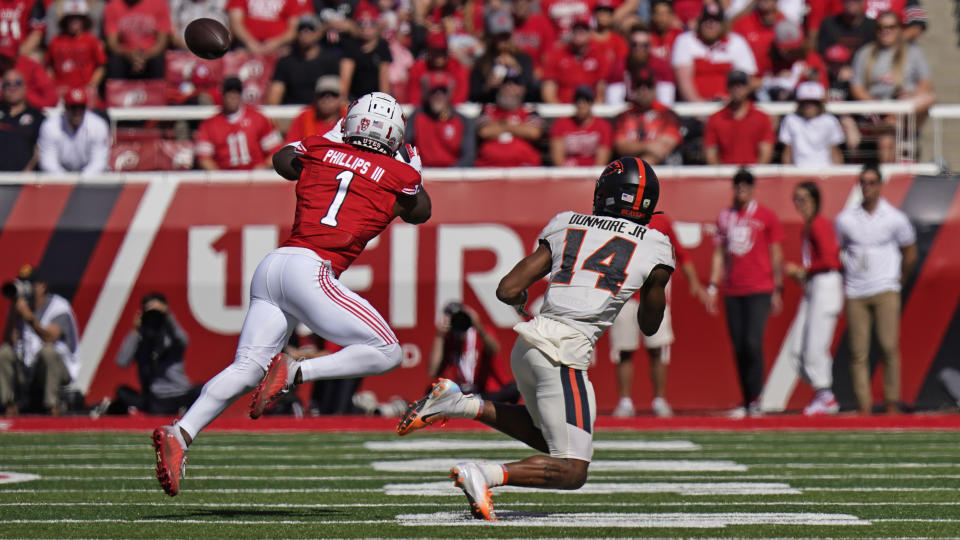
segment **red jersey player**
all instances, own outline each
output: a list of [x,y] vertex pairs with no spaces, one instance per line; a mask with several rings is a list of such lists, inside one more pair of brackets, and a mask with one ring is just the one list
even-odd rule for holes
[[45,28],[45,20],[46,12],[43,0],[0,0],[0,54],[14,59],[23,54],[28,53],[41,44]]
[[[197,400],[178,422],[154,429],[153,440],[157,458],[157,477],[165,493],[176,496],[186,460],[186,449],[196,435],[238,397],[257,387],[249,414],[256,419],[271,402],[295,384],[316,380],[360,377],[387,372],[400,365],[401,351],[396,336],[378,312],[365,300],[339,282],[337,276],[350,265],[369,240],[379,235],[396,216],[409,223],[423,223],[431,216],[430,198],[421,186],[419,157],[411,146],[404,155],[396,154],[403,140],[406,122],[395,98],[376,92],[363,96],[351,105],[341,125],[342,142],[334,131],[324,136],[313,136],[282,149],[273,156],[274,169],[285,178],[296,181],[297,206],[293,230],[288,240],[261,261],[251,281],[250,301],[234,362],[208,382]],[[295,360],[280,352],[299,321],[318,335],[344,348],[330,355]]]
[[254,107],[243,105],[242,100],[243,83],[237,77],[228,77],[223,84],[223,104],[221,113],[204,121],[200,126],[195,136],[197,161],[201,168],[208,170],[226,169],[245,170],[266,167],[268,157],[282,145],[283,138],[270,121]]

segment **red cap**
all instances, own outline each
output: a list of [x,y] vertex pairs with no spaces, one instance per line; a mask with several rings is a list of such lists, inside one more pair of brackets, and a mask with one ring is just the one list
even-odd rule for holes
[[579,14],[574,17],[572,24],[573,28],[579,25],[585,26],[588,28],[592,28],[592,24],[593,20],[592,15],[588,14]]
[[379,10],[374,6],[367,2],[362,2],[358,4],[353,13],[353,18],[358,21],[369,20],[375,20],[379,18]]
[[447,73],[442,71],[428,71],[421,80],[424,89],[427,93],[440,88],[446,89],[449,92],[452,88],[454,84],[452,77]]
[[851,57],[851,53],[849,49],[843,45],[839,44],[834,44],[825,50],[824,57],[827,62],[837,63],[841,63],[845,64],[849,62]]
[[67,106],[86,105],[88,101],[87,91],[82,87],[72,87],[67,93],[64,99],[66,107]]
[[446,34],[441,31],[427,33],[426,42],[427,49],[441,49],[446,50],[448,46]]
[[614,0],[597,0],[594,6],[594,11],[601,9],[615,10],[615,4]]

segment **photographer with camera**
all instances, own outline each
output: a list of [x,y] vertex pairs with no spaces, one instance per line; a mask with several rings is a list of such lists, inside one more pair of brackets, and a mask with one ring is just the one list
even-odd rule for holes
[[485,399],[511,403],[516,403],[519,399],[519,392],[515,383],[503,374],[497,362],[497,355],[500,350],[500,344],[480,323],[479,317],[473,309],[457,301],[450,301],[444,308],[442,318],[437,330],[428,366],[428,374],[431,380],[437,377],[444,377],[457,383],[464,393],[478,394]]
[[73,381],[79,372],[80,360],[77,354],[79,335],[77,324],[69,302],[62,296],[49,292],[47,283],[37,270],[25,264],[19,271],[17,279],[3,284],[0,291],[4,297],[12,301],[0,349],[0,406],[8,416],[18,414],[21,405],[56,415],[63,413],[67,408],[60,395],[61,388]]
[[123,414],[129,412],[142,411],[150,414],[173,415],[190,406],[199,394],[201,387],[192,385],[186,375],[184,368],[184,355],[188,342],[188,336],[177,322],[169,307],[166,298],[162,293],[149,292],[141,300],[142,309],[134,316],[133,329],[123,343],[116,357],[116,364],[121,367],[126,367],[135,361],[137,366],[141,392],[126,386],[118,387],[116,401],[106,412]]

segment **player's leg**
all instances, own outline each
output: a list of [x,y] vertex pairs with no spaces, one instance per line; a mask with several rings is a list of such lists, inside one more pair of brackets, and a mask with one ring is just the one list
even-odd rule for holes
[[890,291],[877,295],[875,309],[878,341],[883,353],[884,363],[884,377],[885,411],[889,413],[900,413],[900,362],[899,339],[900,307],[901,300],[899,292]]
[[848,340],[850,351],[850,370],[852,382],[858,405],[858,409],[861,414],[870,414],[872,410],[872,392],[870,382],[869,352],[873,314],[869,298],[849,298],[846,303],[848,331]]
[[667,371],[670,358],[671,347],[675,339],[672,328],[672,322],[671,311],[668,304],[660,327],[654,335],[644,337],[644,343],[650,359],[650,378],[654,396],[651,402],[651,407],[655,415],[659,417],[667,417],[672,416],[672,411],[666,399]]
[[619,400],[612,414],[615,417],[629,417],[634,415],[636,410],[632,397],[632,389],[635,375],[633,357],[640,339],[640,332],[637,320],[638,302],[631,297],[624,305],[609,330],[610,342],[610,357],[615,366],[615,372],[619,396]]
[[803,357],[805,377],[816,392],[812,402],[804,409],[804,413],[809,415],[822,414],[834,414],[840,409],[832,390],[832,376],[833,360],[831,349],[836,323],[842,308],[843,297],[842,292],[842,279],[839,273],[831,272],[810,277],[806,286],[805,299],[809,297],[805,328],[803,336]]

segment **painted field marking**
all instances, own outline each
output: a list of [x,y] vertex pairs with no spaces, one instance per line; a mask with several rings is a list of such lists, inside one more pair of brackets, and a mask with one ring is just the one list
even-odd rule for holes
[[[621,461],[605,460],[591,461],[590,471],[621,472],[648,472],[666,471],[675,472],[698,471],[729,472],[742,472],[747,470],[747,466],[730,461],[696,460],[625,460]],[[371,463],[373,470],[387,472],[427,472],[444,471],[449,469],[458,463],[466,461],[485,461],[478,459],[465,459],[439,458],[437,459],[420,459],[396,461],[375,461]]]
[[[629,475],[631,479],[649,481],[673,481],[681,479],[685,481],[750,480],[832,480],[855,479],[897,480],[914,479],[960,479],[960,475],[926,474],[883,475],[875,474],[804,475],[731,475],[727,476],[707,475]],[[220,481],[336,481],[399,481],[417,479],[416,475],[390,474],[363,476],[343,475],[321,476],[297,475],[276,475],[262,476],[219,474],[215,475],[198,475],[190,474],[190,480]],[[148,474],[139,475],[105,475],[89,476],[67,475],[44,475],[34,479],[41,481],[75,481],[152,480],[152,476]],[[591,480],[624,480],[624,473],[590,473]],[[437,469],[432,476],[445,473],[446,469]]]
[[[802,494],[801,490],[792,487],[785,483],[753,483],[731,482],[701,483],[609,483],[598,482],[586,484],[576,491],[544,489],[533,490],[526,488],[511,486],[498,486],[495,493],[539,494],[548,493],[584,495],[622,493],[674,493],[685,495],[784,495]],[[403,496],[462,496],[463,492],[450,482],[432,482],[428,483],[389,484],[383,486],[386,495]]]
[[0,484],[4,484],[24,482],[35,480],[40,478],[40,476],[35,474],[20,473],[5,471],[0,471]]
[[606,528],[721,528],[730,525],[790,525],[857,526],[871,525],[871,522],[848,514],[804,513],[568,513],[550,514],[523,512],[497,512],[498,521],[490,522],[474,519],[468,512],[438,512],[430,514],[401,514],[396,517],[400,524],[408,526],[429,526],[470,525],[519,527]]
[[[269,494],[318,493],[382,493],[382,489],[372,488],[351,488],[347,489],[329,488],[224,488],[220,489],[189,489],[190,493],[211,494],[229,494],[236,493]],[[9,494],[35,494],[58,493],[158,493],[160,488],[113,488],[111,489],[22,489],[0,490],[0,495]]]
[[[828,503],[821,501],[797,501],[789,502],[748,500],[736,502],[729,501],[719,502],[589,502],[585,501],[551,502],[550,505],[555,506],[636,508],[651,507],[678,508],[691,507],[756,506],[814,506],[821,507],[827,504],[834,506],[868,507],[879,506],[960,506],[959,501],[945,501],[923,502],[912,501],[864,502],[832,501]],[[340,503],[241,503],[235,502],[211,503],[183,503],[179,501],[175,504],[180,507],[215,508],[289,508],[293,509],[338,508],[415,507],[437,507],[441,506],[462,507],[462,502],[414,502]],[[117,507],[139,506],[148,507],[170,507],[170,502],[51,502],[45,501],[41,503],[35,502],[0,502],[0,507],[33,507],[38,505],[60,507],[112,506]],[[544,507],[544,502],[522,502],[514,501],[503,505],[510,507]]]
[[[370,441],[363,444],[364,449],[375,451],[437,451],[460,450],[511,450],[516,449],[529,450],[528,446],[518,441],[506,440],[480,440],[462,439],[425,438],[420,439],[389,441]],[[593,449],[598,450],[631,451],[693,451],[700,450],[701,446],[690,441],[682,440],[648,441],[618,440],[610,441],[593,441]]]

